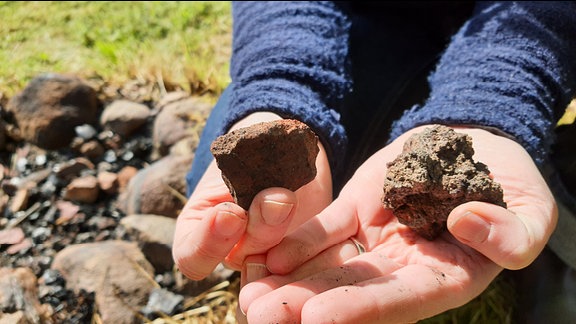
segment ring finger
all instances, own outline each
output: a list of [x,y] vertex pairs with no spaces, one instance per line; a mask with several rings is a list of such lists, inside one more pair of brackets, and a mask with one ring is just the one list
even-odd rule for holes
[[290,272],[330,247],[336,245],[357,233],[358,229],[358,220],[353,209],[350,205],[339,203],[338,199],[315,217],[305,223],[299,228],[287,236],[275,247],[268,252],[267,265],[271,272],[277,274],[286,274]]
[[[327,249],[313,259],[308,261],[291,273],[290,280],[300,280],[313,274],[342,264],[350,259],[366,252],[365,247],[357,240],[352,237]],[[265,265],[267,258],[263,255],[248,256],[243,267],[241,288],[248,283],[264,278],[272,274]]]
[[[252,288],[246,293],[241,292],[242,299],[246,300],[248,304],[254,297],[261,296],[277,288],[292,282],[302,280],[313,275],[342,265],[347,261],[360,255],[366,252],[363,245],[355,239],[350,238],[325,250],[316,257],[308,261],[287,276],[271,275],[270,271],[261,271],[265,266],[264,264],[256,265],[252,264],[248,267],[245,266],[242,274],[243,282],[242,287],[249,283],[262,279],[263,284],[258,286],[256,289]],[[252,261],[256,260],[265,261],[262,257],[258,258],[252,258]]]

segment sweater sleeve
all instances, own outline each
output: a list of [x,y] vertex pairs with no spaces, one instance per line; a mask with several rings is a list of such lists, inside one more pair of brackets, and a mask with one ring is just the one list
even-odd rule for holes
[[567,2],[485,2],[478,5],[474,14],[454,37],[429,80],[431,91],[430,97],[423,106],[411,107],[393,126],[391,136],[393,139],[413,127],[430,123],[474,125],[497,129],[513,136],[531,155],[539,165],[546,160],[553,140],[553,127],[574,94],[576,79],[576,3]]
[[251,113],[259,111],[268,111],[276,113],[285,118],[297,119],[309,125],[317,134],[327,150],[333,171],[338,168],[346,147],[347,137],[339,119],[339,107],[344,95],[351,87],[347,67],[349,22],[347,17],[333,2],[262,2],[234,2],[232,7],[233,21],[233,48],[231,63],[232,93],[229,111],[219,133],[224,133],[235,122]]

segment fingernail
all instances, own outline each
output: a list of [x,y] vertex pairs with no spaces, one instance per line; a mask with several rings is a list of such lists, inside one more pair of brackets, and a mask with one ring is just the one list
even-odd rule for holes
[[238,323],[247,323],[246,320],[246,315],[247,315],[243,309],[238,305],[237,308],[241,315],[238,315],[237,313],[237,319]]
[[219,211],[215,218],[214,223],[214,230],[218,233],[223,236],[231,236],[241,230],[246,224],[246,220],[231,212],[227,211]]
[[481,243],[485,241],[488,237],[490,233],[491,228],[491,224],[489,223],[483,218],[473,212],[467,211],[451,225],[451,232],[459,238],[465,241],[476,243]]
[[256,263],[248,263],[245,265],[246,283],[248,283],[253,282],[268,276],[272,274],[271,273],[266,266],[267,265]]
[[265,223],[272,226],[281,224],[287,219],[294,205],[289,203],[282,203],[270,200],[265,200],[262,205],[261,210],[261,214],[263,218]]

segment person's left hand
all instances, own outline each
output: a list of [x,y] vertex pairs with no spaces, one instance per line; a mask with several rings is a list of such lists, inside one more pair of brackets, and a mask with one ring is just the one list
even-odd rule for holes
[[[520,269],[531,263],[543,249],[556,224],[557,216],[555,201],[532,159],[520,145],[511,140],[480,129],[460,128],[455,131],[467,133],[473,137],[475,153],[474,159],[487,164],[495,181],[502,185],[508,209],[482,202],[469,202],[456,207],[450,214],[447,222],[449,230],[433,241],[428,241],[397,221],[391,211],[384,209],[381,202],[386,165],[401,152],[403,143],[410,135],[423,129],[419,127],[405,134],[375,154],[360,167],[335,201],[321,213],[303,225],[268,252],[265,262],[268,269],[275,274],[247,284],[240,292],[240,306],[250,323],[270,322],[281,323],[350,323],[387,323],[414,322],[462,305],[481,293],[503,268]],[[366,247],[367,252],[358,254],[351,238],[358,240]]]

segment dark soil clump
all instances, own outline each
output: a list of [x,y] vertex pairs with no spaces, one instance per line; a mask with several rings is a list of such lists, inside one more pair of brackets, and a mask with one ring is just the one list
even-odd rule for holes
[[409,138],[404,145],[403,152],[394,160],[388,164],[387,174],[384,185],[383,203],[386,208],[393,209],[394,214],[402,224],[406,225],[428,240],[433,240],[446,229],[446,220],[450,212],[458,205],[471,201],[483,201],[506,207],[501,186],[489,177],[490,172],[486,165],[480,162],[474,162],[472,158],[474,151],[472,145],[472,138],[465,134],[457,133],[449,127],[437,125]]

